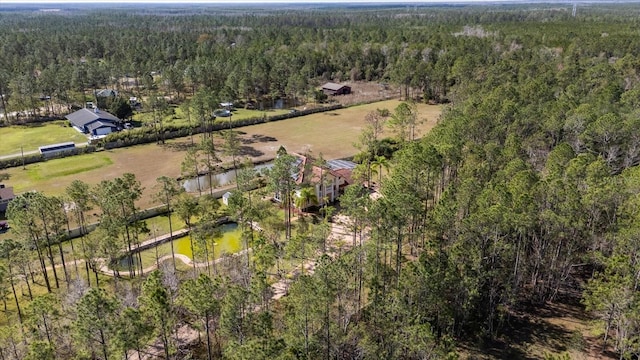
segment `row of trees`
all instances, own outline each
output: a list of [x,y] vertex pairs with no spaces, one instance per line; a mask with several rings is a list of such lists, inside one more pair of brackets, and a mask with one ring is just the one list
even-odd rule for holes
[[[443,17],[426,26],[420,20],[430,14],[430,9],[420,9],[398,19],[388,10],[379,10],[374,17],[371,13],[350,13],[328,19],[326,14],[298,12],[272,13],[269,21],[247,14],[237,17],[215,12],[164,18],[159,15],[85,10],[58,16],[30,16],[8,12],[1,14],[0,39],[0,88],[5,112],[23,112],[32,117],[48,114],[62,115],[74,105],[83,105],[95,90],[107,87],[130,93],[140,98],[158,91],[178,97],[204,89],[222,101],[282,98],[296,99],[309,97],[314,87],[325,81],[382,81],[402,85],[406,96],[415,88],[428,99],[446,102],[452,85],[464,79],[464,71],[478,62],[483,47],[491,41],[488,37],[471,39],[463,30],[461,20],[451,21],[458,15],[457,11],[439,10]],[[507,25],[518,18],[518,13],[499,21]],[[105,33],[102,28],[107,23],[119,30]],[[513,39],[499,39],[506,49]],[[612,53],[620,52],[619,44],[611,44]],[[281,22],[292,23],[287,28],[274,25]],[[552,12],[542,12],[540,17],[555,16]],[[484,34],[495,34],[490,28]]]
[[[457,340],[480,343],[497,339],[509,329],[509,319],[524,309],[575,296],[601,321],[604,345],[631,359],[639,353],[637,214],[637,137],[639,75],[636,21],[630,8],[627,15],[605,13],[593,8],[572,19],[568,13],[554,10],[532,12],[518,7],[506,11],[458,10],[434,11],[433,22],[426,23],[424,10],[405,12],[348,12],[344,15],[248,16],[222,18],[230,27],[212,29],[202,23],[208,16],[181,17],[172,24],[181,32],[188,18],[195,45],[178,52],[184,65],[192,52],[207,71],[191,91],[226,86],[228,79],[217,78],[240,66],[253,77],[249,86],[229,86],[239,94],[270,92],[282,86],[271,80],[305,73],[305,66],[314,66],[310,76],[335,77],[340,69],[372,65],[381,70],[373,79],[394,79],[411,96],[411,89],[451,100],[437,126],[425,137],[415,141],[412,129],[420,122],[410,102],[390,112],[382,110],[366,115],[367,125],[359,141],[359,183],[349,186],[340,200],[350,245],[328,241],[330,208],[313,223],[303,216],[292,222],[292,158],[282,151],[269,178],[269,193],[280,192],[286,215],[282,217],[252,189],[256,176],[250,164],[238,169],[238,181],[226,211],[243,227],[243,243],[253,251],[209,268],[180,274],[171,266],[144,279],[100,281],[100,287],[112,286],[120,302],[93,289],[80,291],[68,309],[58,326],[81,326],[81,305],[104,297],[105,314],[91,319],[93,340],[37,342],[37,337],[15,331],[1,337],[4,358],[33,356],[52,347],[57,357],[70,357],[87,352],[95,359],[119,356],[158,339],[165,358],[182,357],[175,334],[185,323],[200,324],[205,335],[196,347],[209,357],[270,359],[313,358],[454,358]],[[42,254],[33,262],[41,269],[51,267],[51,283],[64,284],[52,267],[64,216],[52,216],[62,203],[34,193],[14,203],[23,244]],[[120,250],[133,246],[140,231],[135,217],[136,180],[123,175],[112,201],[99,205],[102,212],[97,244]],[[165,186],[162,201],[192,229],[196,242],[215,230],[216,204],[169,191]],[[185,177],[198,175],[221,152],[207,138],[184,162]],[[134,343],[118,347],[118,334],[100,321],[113,325],[129,312],[143,314]],[[290,263],[302,266],[285,299],[273,303],[271,284]],[[25,285],[35,286],[32,271],[8,266],[9,278],[32,278]],[[237,158],[237,142],[229,131],[226,153]],[[365,186],[379,184],[382,198],[372,201]],[[96,46],[107,64],[110,60],[108,48]],[[51,322],[38,324],[43,340]],[[25,320],[46,318],[25,311]],[[5,299],[10,299],[14,282],[8,282]],[[303,266],[316,258],[313,274]],[[384,162],[390,161],[389,173],[381,176]],[[278,73],[276,60],[290,67]],[[199,256],[210,259],[206,244]],[[98,200],[104,184],[92,191]],[[31,20],[15,18],[23,28]],[[153,51],[155,62],[166,51]],[[145,14],[137,24],[155,19]],[[250,230],[257,221],[263,231]],[[280,26],[276,32],[267,22]]]

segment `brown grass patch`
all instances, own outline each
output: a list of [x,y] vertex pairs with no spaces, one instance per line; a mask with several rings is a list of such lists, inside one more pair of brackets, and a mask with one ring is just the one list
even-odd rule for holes
[[[302,153],[310,151],[314,154],[322,153],[325,159],[343,158],[353,156],[357,151],[354,145],[365,125],[364,119],[366,114],[377,109],[388,109],[392,112],[401,102],[397,100],[389,100],[371,104],[361,105],[324,113],[319,113],[283,121],[256,125],[238,129],[246,133],[245,137],[270,137],[276,141],[254,143],[253,147],[263,153],[263,158],[273,158],[277,150],[282,144],[288,151]],[[424,121],[419,127],[417,133],[418,137],[422,136],[435,126],[441,112],[441,106],[418,104],[419,118]],[[383,137],[393,136],[391,132],[386,129]]]

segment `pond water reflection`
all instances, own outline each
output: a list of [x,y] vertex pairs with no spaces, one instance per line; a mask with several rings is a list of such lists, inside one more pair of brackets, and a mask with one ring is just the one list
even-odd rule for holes
[[[201,190],[209,189],[212,182],[214,188],[217,187],[227,185],[235,182],[236,176],[236,172],[232,169],[221,173],[211,175],[211,179],[208,175],[203,175],[193,179],[184,180],[182,184],[183,188],[188,192],[198,192],[198,183],[199,181]],[[262,170],[272,168],[273,162],[256,165],[253,167],[259,174]]]
[[[212,237],[200,242],[194,239],[194,246],[196,253],[196,262],[205,262],[205,257],[204,246],[206,242],[209,259],[221,257],[224,254],[231,254],[236,253],[242,250],[241,230],[236,223],[231,222],[219,225],[219,232]],[[143,260],[143,268],[155,264],[156,255],[160,257],[171,254],[171,242],[160,244],[157,248],[152,248],[142,251],[141,256]],[[190,235],[172,240],[175,253],[184,255],[192,259],[194,258],[191,249]],[[124,271],[128,270],[128,266],[130,261],[130,257],[120,258],[117,266],[119,270]],[[139,261],[138,257],[134,255],[133,260],[134,266],[138,267]]]

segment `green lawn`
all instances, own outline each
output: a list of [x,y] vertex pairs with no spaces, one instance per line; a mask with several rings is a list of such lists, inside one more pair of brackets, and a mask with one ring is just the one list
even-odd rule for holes
[[0,155],[20,154],[22,145],[24,151],[29,151],[38,150],[39,146],[64,142],[87,143],[87,137],[74,129],[68,126],[68,121],[63,120],[40,124],[34,124],[26,126],[12,126],[0,128]]
[[[29,165],[26,170],[16,171],[10,178],[15,193],[20,193],[32,188],[37,184],[46,184],[58,178],[83,173],[91,170],[95,170],[113,164],[112,160],[106,153],[96,152],[98,153],[87,154],[48,161]],[[60,194],[56,191],[54,195]]]
[[[141,240],[144,241],[152,238],[157,235],[169,234],[169,225],[168,216],[164,215],[153,217],[145,220],[150,233],[141,235]],[[171,227],[173,231],[181,230],[186,228],[186,224],[178,218],[176,214],[172,215]]]

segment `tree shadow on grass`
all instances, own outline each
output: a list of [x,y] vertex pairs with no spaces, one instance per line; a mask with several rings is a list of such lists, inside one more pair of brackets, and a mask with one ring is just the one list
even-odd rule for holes
[[240,156],[259,157],[265,155],[265,153],[254,148],[249,146],[241,146],[239,152]]
[[27,128],[38,128],[43,127],[47,125],[47,123],[43,122],[29,122],[25,123],[20,123],[16,125]]
[[509,359],[522,359],[529,360],[540,359],[541,353],[530,353],[529,349],[534,348],[554,354],[559,354],[570,350],[570,345],[573,340],[574,333],[560,326],[548,322],[544,317],[537,314],[518,314],[510,316],[498,339],[477,343],[461,340],[460,347],[471,354],[482,354],[482,356],[474,356],[470,358]]
[[165,149],[173,151],[188,151],[190,148],[198,146],[198,143],[196,143],[194,138],[194,143],[192,144],[190,140],[182,141],[176,141],[168,143],[162,144],[160,146]]
[[262,143],[271,142],[276,142],[277,140],[276,138],[269,136],[259,134],[255,134],[248,138],[242,138],[241,141],[244,144]]

